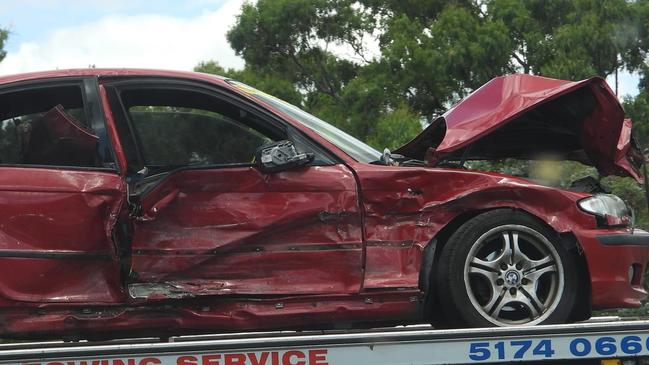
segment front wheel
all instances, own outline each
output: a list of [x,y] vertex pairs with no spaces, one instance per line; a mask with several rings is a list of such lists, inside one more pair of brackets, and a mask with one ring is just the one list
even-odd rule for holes
[[481,214],[461,226],[449,239],[441,253],[436,279],[438,300],[442,305],[446,317],[456,325],[475,327],[547,324],[565,322],[574,306],[576,291],[576,271],[572,257],[561,243],[557,234],[534,218],[522,212],[508,209],[502,209]]

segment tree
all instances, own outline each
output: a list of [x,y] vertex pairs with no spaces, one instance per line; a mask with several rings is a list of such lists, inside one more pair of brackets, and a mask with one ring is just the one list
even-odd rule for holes
[[[530,1],[506,0],[407,1],[387,0],[259,0],[256,4],[245,3],[234,27],[228,33],[228,41],[246,63],[245,69],[232,75],[301,106],[364,140],[382,133],[378,122],[398,111],[429,122],[458,100],[493,77],[507,73],[523,72],[570,79],[579,79],[597,75],[606,76],[622,66],[633,71],[642,67],[649,42],[646,38],[648,13],[646,0],[636,2],[585,0]],[[378,51],[366,46],[368,40],[375,40],[380,47]],[[372,138],[370,143],[380,143],[381,139]]]
[[300,104],[302,96],[290,81],[270,73],[266,74],[252,71],[250,67],[247,67],[243,70],[225,69],[214,61],[206,61],[198,64],[193,71],[221,75],[251,85],[279,98],[295,104]]
[[0,28],[0,63],[6,56],[6,51],[4,50],[5,44],[8,38],[9,33],[7,29]]
[[386,147],[390,149],[395,149],[402,145],[420,132],[421,128],[420,117],[416,114],[405,104],[401,104],[394,110],[387,113],[383,113],[376,122],[376,128],[368,135],[367,142],[372,145]]
[[[649,47],[649,1],[545,0],[428,0],[260,0],[254,4],[244,4],[234,26],[227,34],[234,51],[245,59],[244,71],[225,70],[210,62],[201,63],[196,70],[221,73],[243,81],[300,106],[379,148],[396,145],[412,137],[425,122],[430,122],[455,102],[493,77],[511,72],[521,72],[568,79],[581,79],[594,76],[606,77],[621,68],[646,73],[645,61]],[[636,118],[636,131],[642,141],[648,142],[649,90],[643,87],[641,95],[625,103],[629,114]],[[378,42],[379,51],[367,46],[367,40]]]
[[493,0],[488,5],[489,12],[495,19],[500,20],[506,25],[510,37],[516,44],[512,58],[517,70],[527,73],[532,73],[566,79],[581,79],[593,76],[607,76],[622,66],[632,70],[641,65],[646,50],[638,46],[638,32],[641,27],[637,13],[637,8],[642,2],[633,3],[622,0],[601,1],[597,0],[565,0],[551,1],[533,0],[522,2],[511,0]]
[[249,3],[244,4],[236,25],[228,33],[227,37],[234,50],[245,59],[247,66],[254,67],[257,72],[277,74],[295,83],[300,89],[324,94],[339,100],[341,90],[350,79],[356,76],[358,65],[335,56],[328,48],[337,45],[346,45],[362,56],[362,41],[364,33],[372,30],[371,18],[353,8],[356,1],[346,0],[263,0],[254,5]]

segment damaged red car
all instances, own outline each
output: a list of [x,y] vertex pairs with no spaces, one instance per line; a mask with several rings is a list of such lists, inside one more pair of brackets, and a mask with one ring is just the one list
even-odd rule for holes
[[593,309],[638,306],[644,297],[643,276],[649,257],[649,234],[633,227],[633,212],[619,197],[605,192],[593,177],[574,184],[573,189],[548,186],[532,179],[477,170],[472,161],[511,159],[533,160],[547,154],[592,166],[601,175],[631,176],[640,182],[643,157],[631,135],[631,123],[605,81],[599,78],[570,82],[526,75],[503,76],[490,81],[438,118],[415,139],[392,153],[379,151],[294,106],[235,81],[206,74],[128,69],[85,69],[25,74],[0,78],[0,336],[7,337],[104,338],[244,330],[338,328],[429,322],[450,326],[499,326],[559,323],[587,319]]

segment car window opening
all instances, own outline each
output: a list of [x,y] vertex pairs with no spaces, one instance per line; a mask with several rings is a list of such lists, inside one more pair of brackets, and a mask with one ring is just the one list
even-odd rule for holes
[[129,162],[129,171],[143,173],[150,176],[186,167],[198,166],[251,165],[254,161],[254,152],[263,145],[285,138],[256,115],[226,101],[204,93],[191,90],[164,88],[139,88],[123,90],[120,96],[132,128],[121,133],[132,133],[137,144],[140,158],[132,157]]
[[66,86],[31,89],[0,94],[0,105],[4,105],[0,111],[0,163],[8,165],[36,165],[82,167],[101,167],[98,151],[99,138],[88,127],[81,90],[78,86]]

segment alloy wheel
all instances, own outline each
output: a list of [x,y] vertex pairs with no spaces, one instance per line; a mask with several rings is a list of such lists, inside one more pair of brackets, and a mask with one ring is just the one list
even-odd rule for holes
[[555,310],[561,299],[564,288],[564,270],[559,254],[551,242],[540,233],[528,227],[520,225],[502,225],[489,230],[478,238],[471,248],[464,264],[464,281],[471,303],[480,315],[493,324],[503,326],[541,323]]

